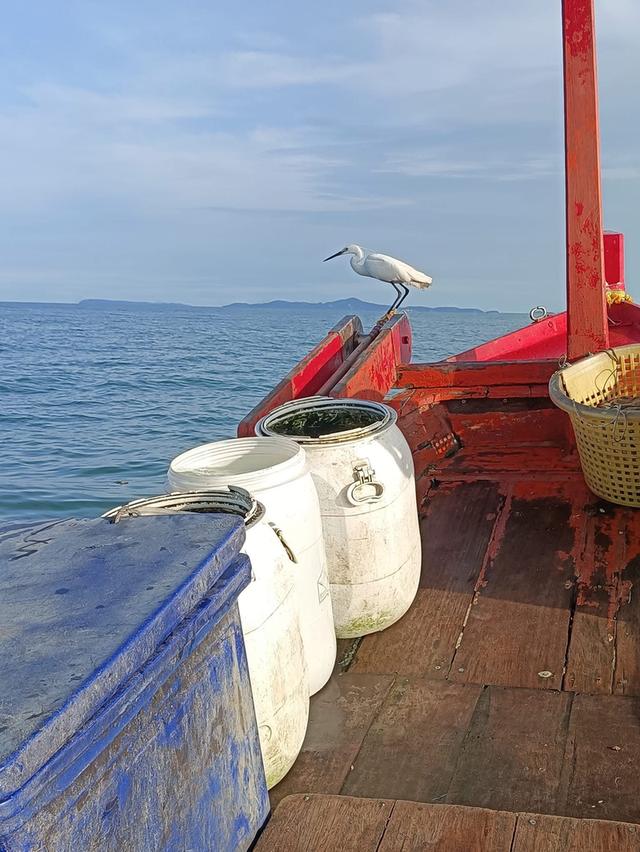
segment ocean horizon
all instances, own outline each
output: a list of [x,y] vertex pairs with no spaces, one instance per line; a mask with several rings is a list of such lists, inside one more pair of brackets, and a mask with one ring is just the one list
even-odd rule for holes
[[[234,436],[238,422],[346,313],[345,302],[356,305],[365,327],[373,325],[385,307],[352,299],[307,307],[296,303],[276,309],[260,304],[247,311],[175,306],[159,311],[149,306],[125,309],[117,302],[98,307],[85,304],[0,302],[0,350],[3,366],[0,382],[0,436],[4,452],[0,494],[0,523],[66,517],[92,517],[131,499],[164,492],[167,467],[175,455],[198,444]],[[527,315],[408,308],[414,332],[413,361],[436,361],[527,324]]]

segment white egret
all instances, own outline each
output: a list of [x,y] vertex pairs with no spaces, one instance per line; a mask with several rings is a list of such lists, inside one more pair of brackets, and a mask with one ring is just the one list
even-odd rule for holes
[[427,289],[432,283],[432,278],[401,260],[379,253],[366,252],[358,244],[351,244],[323,260],[324,262],[344,254],[351,254],[350,264],[354,271],[360,275],[377,279],[391,284],[394,288],[397,295],[386,316],[391,316],[406,298],[409,292],[409,286],[415,287],[419,289]]

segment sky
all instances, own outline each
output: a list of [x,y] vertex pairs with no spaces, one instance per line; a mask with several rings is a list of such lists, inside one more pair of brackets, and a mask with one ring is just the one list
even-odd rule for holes
[[[210,304],[277,299],[319,301],[354,296],[382,303],[392,295],[389,286],[354,275],[344,257],[323,265],[321,259],[352,242],[402,258],[435,278],[431,290],[411,294],[410,303],[524,311],[540,303],[555,311],[564,307],[564,206],[560,0],[325,0],[321,2],[198,0],[116,0],[5,4],[0,39],[0,300],[75,301],[87,297]],[[597,0],[605,227],[626,232],[628,289],[640,267],[638,239],[640,174],[640,4],[635,0]]]

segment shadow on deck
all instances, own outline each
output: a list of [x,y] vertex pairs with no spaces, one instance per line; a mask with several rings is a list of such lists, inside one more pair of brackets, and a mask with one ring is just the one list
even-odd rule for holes
[[400,622],[380,634],[341,642],[340,659],[330,683],[312,700],[311,721],[303,750],[293,770],[272,793],[272,805],[292,793],[325,793],[367,798],[469,806],[513,813],[533,813],[640,823],[640,599],[634,589],[640,565],[640,512],[599,503],[584,485],[565,418],[545,398],[417,401],[412,390],[413,406],[397,397],[401,425],[414,449],[422,517],[423,565],[420,589],[412,608]]

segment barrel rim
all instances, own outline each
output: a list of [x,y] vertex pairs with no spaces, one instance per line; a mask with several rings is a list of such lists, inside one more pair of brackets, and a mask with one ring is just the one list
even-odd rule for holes
[[[283,437],[288,440],[292,440],[301,445],[316,446],[355,442],[369,437],[378,436],[397,424],[397,413],[392,407],[376,401],[354,398],[337,398],[316,396],[297,399],[280,405],[261,418],[256,425],[256,435],[268,437]],[[272,424],[280,418],[307,410],[327,409],[328,408],[352,408],[367,409],[380,415],[380,420],[367,426],[332,433],[318,437],[282,435],[272,430]]]
[[[135,499],[125,504],[113,508],[102,514],[103,518],[116,522],[126,518],[135,518],[143,515],[176,514],[183,512],[191,512],[239,515],[244,521],[246,529],[250,529],[262,520],[266,513],[265,506],[244,489],[232,486],[225,489],[212,489],[177,492]],[[211,506],[210,510],[206,509],[207,504]]]
[[[296,441],[280,436],[256,436],[243,438],[224,439],[200,445],[181,453],[171,461],[168,471],[168,482],[171,490],[198,490],[198,484],[204,488],[210,481],[209,489],[231,485],[245,487],[251,491],[284,483],[306,469],[306,457],[303,449]],[[278,451],[282,458],[262,467],[256,466],[248,470],[232,473],[219,464],[224,461],[235,461],[243,457],[260,456],[261,451]],[[218,465],[212,467],[212,461]],[[268,483],[261,482],[266,478]]]

